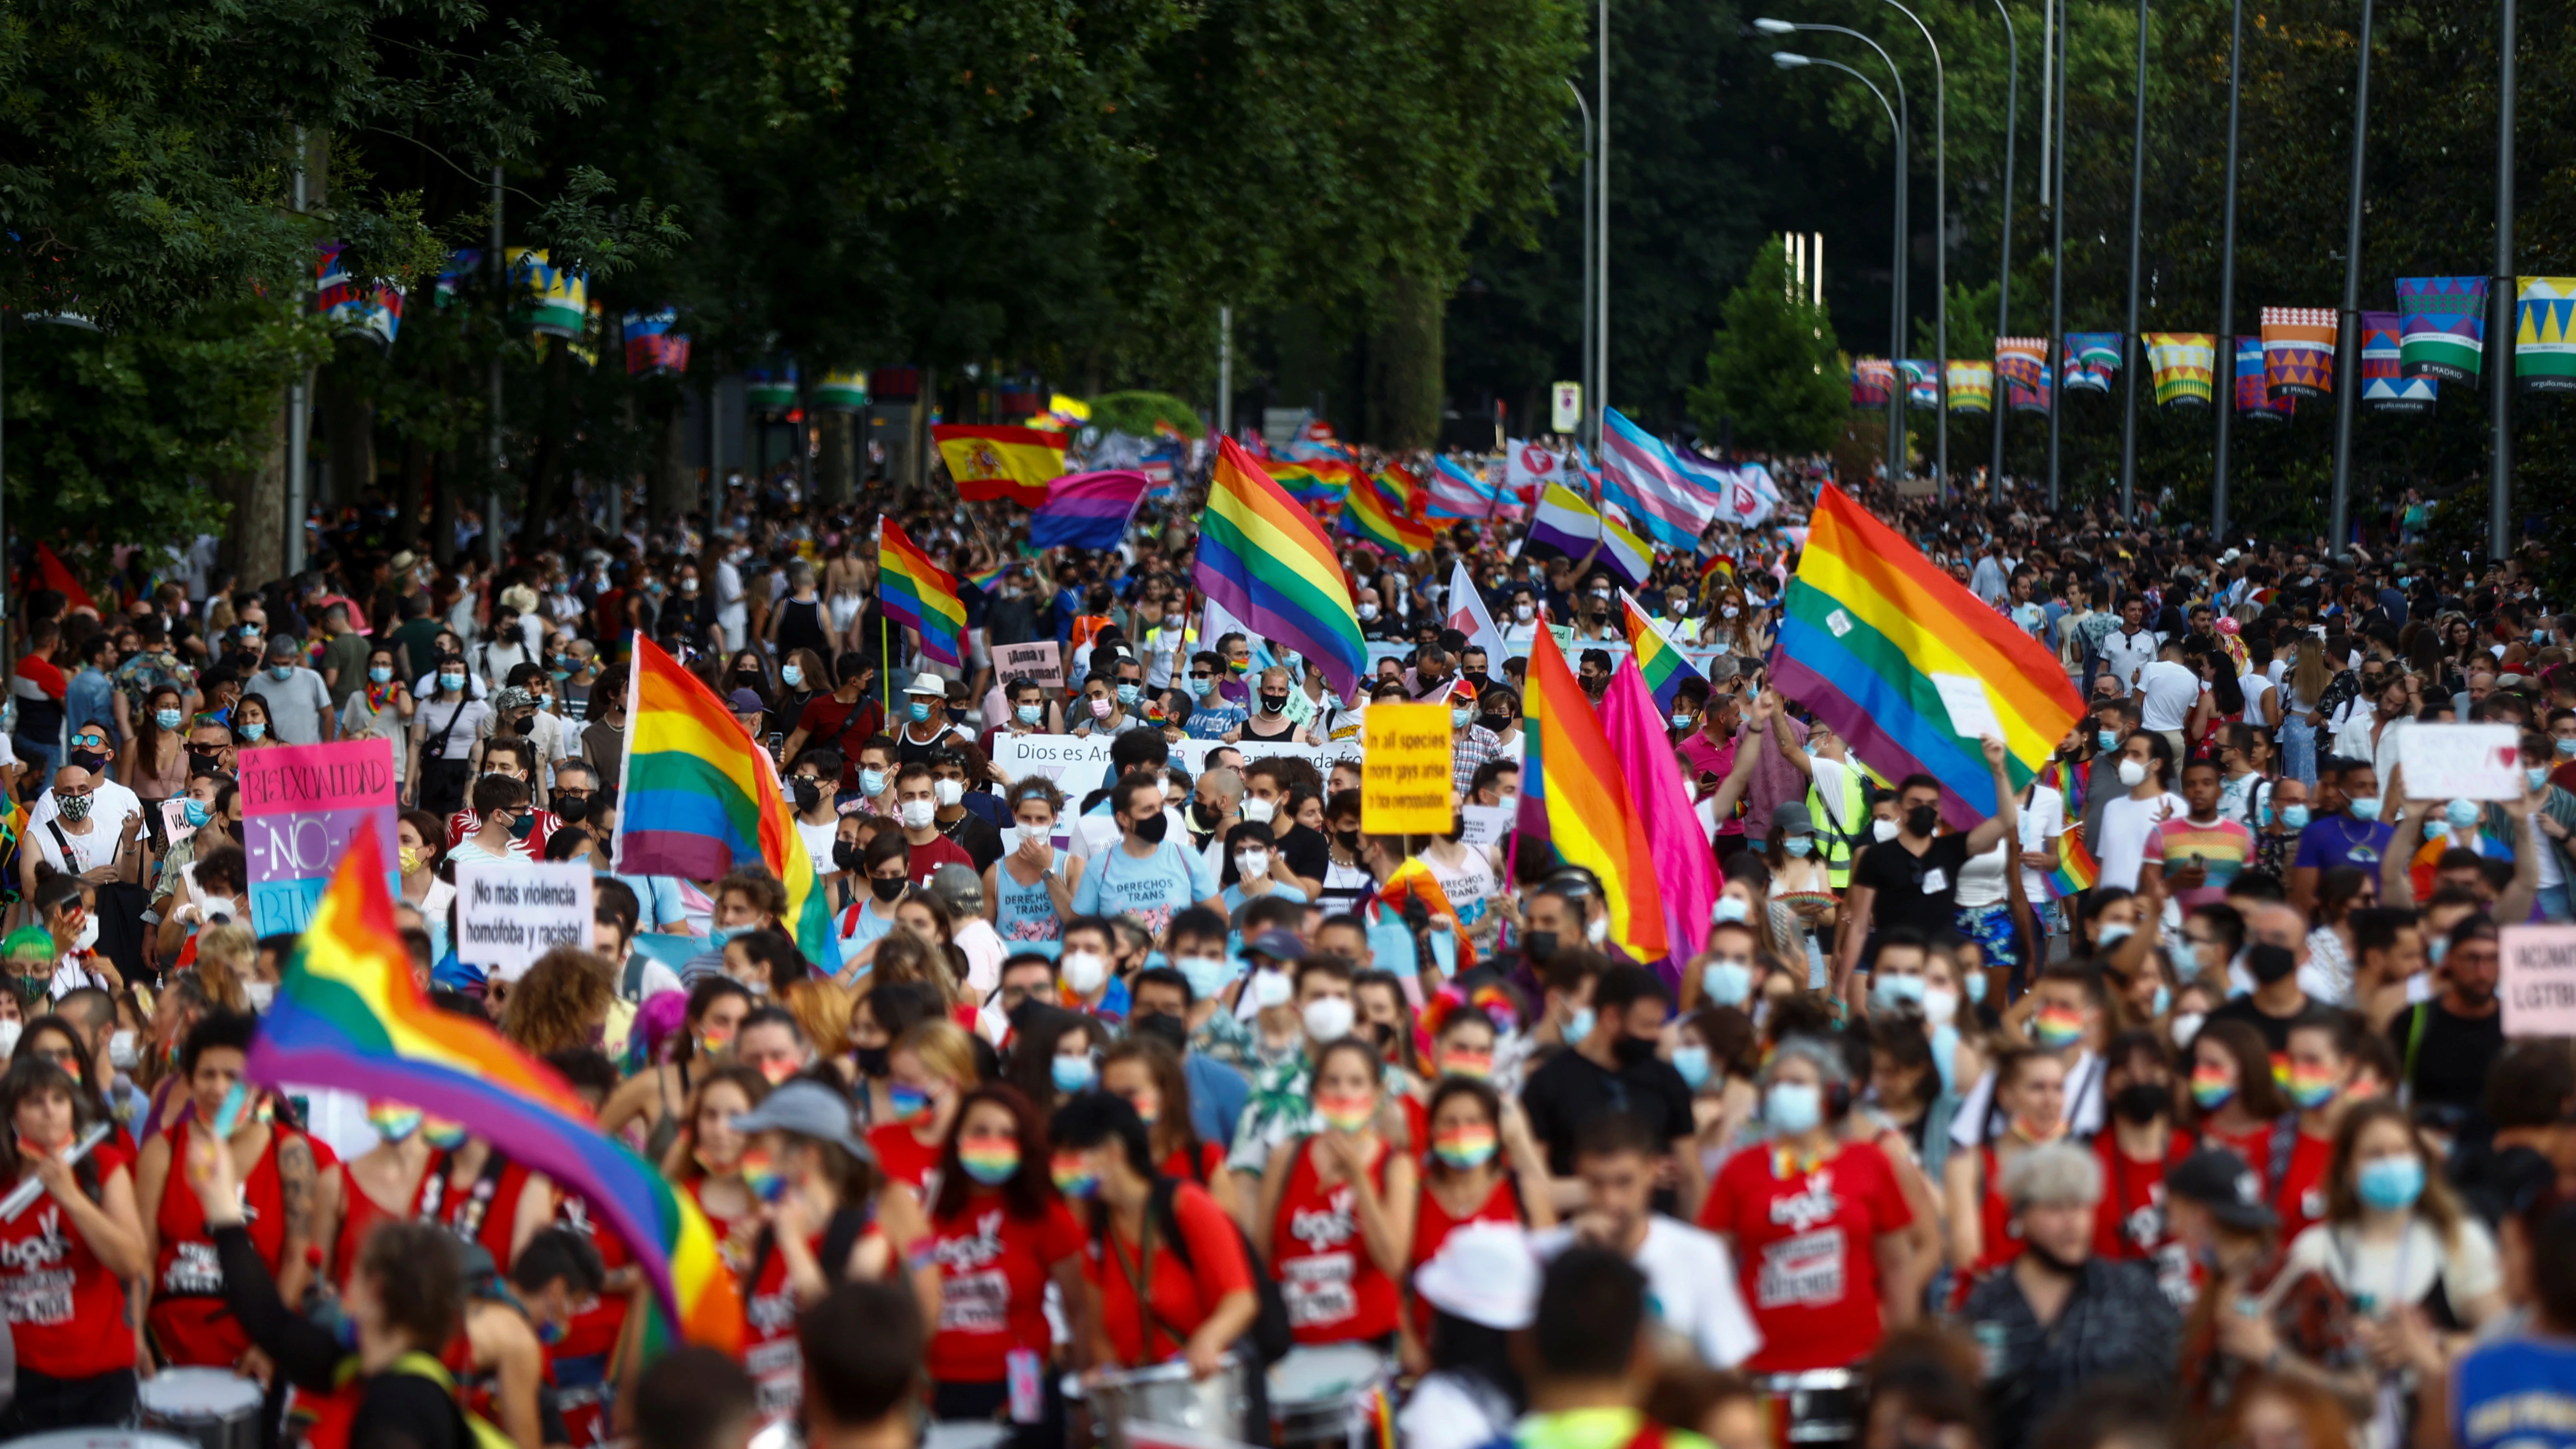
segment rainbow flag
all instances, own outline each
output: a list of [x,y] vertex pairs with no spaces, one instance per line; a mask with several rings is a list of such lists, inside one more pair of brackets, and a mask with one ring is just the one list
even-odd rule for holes
[[1590,869],[1601,881],[1608,913],[1610,939],[1638,962],[1654,962],[1670,954],[1661,893],[1648,832],[1630,782],[1623,778],[1604,728],[1549,629],[1533,634],[1524,700],[1525,756],[1517,828],[1523,835],[1551,841],[1564,861]]
[[2008,786],[2017,791],[2037,773],[2083,710],[2063,667],[2051,652],[1939,570],[1899,533],[1873,518],[1845,493],[1823,485],[1799,568],[1789,583],[1772,672],[1781,691],[1813,709],[1868,764],[1892,779],[1923,771],[1942,781],[1944,814],[1960,829],[1996,813],[1995,784],[1978,742],[1982,733],[1998,734],[2005,745]]
[[687,880],[712,880],[739,867],[763,866],[784,884],[789,904],[780,923],[810,962],[827,974],[840,969],[839,943],[813,861],[791,818],[775,769],[719,698],[649,639],[635,641],[629,692],[629,728],[619,787],[620,810],[613,852],[620,873],[672,875]]
[[1000,580],[1017,565],[1017,560],[1007,560],[980,571],[970,573],[964,582],[987,594],[994,592]]
[[1284,459],[1261,459],[1258,465],[1293,497],[1301,501],[1309,501],[1337,497],[1338,493],[1308,464]]
[[1194,585],[1224,610],[1272,643],[1295,649],[1323,673],[1337,692],[1348,695],[1366,669],[1366,648],[1348,584],[1329,536],[1235,440],[1222,438],[1215,463],[1192,576]]
[[2093,888],[2099,878],[2099,864],[2082,842],[2080,825],[2068,828],[2059,837],[2058,863],[2050,872],[2045,882],[2050,899],[2062,899]]
[[1446,919],[1450,924],[1458,953],[1456,971],[1463,972],[1473,966],[1477,958],[1474,946],[1467,937],[1465,925],[1434,874],[1419,855],[1409,857],[1386,880],[1379,893],[1379,903],[1386,909],[1401,913],[1408,900],[1419,899],[1432,916]]
[[1401,502],[1387,497],[1375,483],[1351,488],[1344,500],[1339,522],[1342,530],[1396,554],[1411,557],[1430,551],[1437,532],[1427,523],[1408,517]]
[[1636,661],[1660,714],[1670,717],[1680,688],[1689,679],[1707,681],[1682,653],[1658,632],[1632,596],[1622,589],[1621,594],[1626,629]]
[[317,1085],[395,1101],[463,1124],[585,1201],[627,1245],[660,1301],[666,1329],[731,1354],[739,1351],[745,1331],[743,1304],[717,1253],[717,1237],[696,1204],[624,1145],[601,1133],[590,1109],[563,1078],[479,1021],[430,1006],[416,980],[394,921],[381,851],[372,832],[357,831],[297,948],[249,1054],[246,1076],[263,1086]]
[[952,666],[962,665],[961,643],[966,617],[954,577],[938,567],[890,518],[882,518],[879,544],[880,598],[887,618],[917,631],[923,653],[932,660]]
[[1034,508],[1046,502],[1049,483],[1062,473],[1066,441],[1064,434],[1036,428],[1010,426],[934,424],[930,432],[963,502],[1010,501]]
[[1408,517],[1418,516],[1421,510],[1418,504],[1421,486],[1411,473],[1398,462],[1389,461],[1372,479],[1398,514]]
[[2038,773],[2039,783],[2060,791],[2063,801],[2065,819],[2072,820],[2082,819],[2089,766],[2079,762],[2071,762],[2060,757],[2053,758]]
[[1329,456],[1312,456],[1306,460],[1322,484],[1325,496],[1337,501],[1353,489],[1367,486],[1367,476],[1358,464],[1337,453]]

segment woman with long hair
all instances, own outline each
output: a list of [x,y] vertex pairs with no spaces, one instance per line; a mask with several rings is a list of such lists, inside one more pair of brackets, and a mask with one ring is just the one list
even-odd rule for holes
[[136,794],[148,811],[156,808],[160,801],[184,793],[189,773],[187,734],[188,720],[181,691],[166,684],[153,687],[136,719],[134,744],[116,762],[117,777]]
[[423,809],[409,809],[397,815],[397,869],[401,899],[421,911],[425,928],[431,936],[433,961],[445,954],[448,931],[448,906],[456,890],[452,882],[441,878],[440,869],[448,850],[443,819]]
[[1071,1096],[1098,1085],[1100,1061],[1111,1041],[1105,1026],[1095,1017],[1054,1007],[1015,1014],[1013,1043],[1003,1076],[1035,1105],[1052,1116]]
[[1413,1158],[1387,1141],[1379,1130],[1385,1065],[1368,1042],[1347,1036],[1322,1048],[1315,1063],[1310,1096],[1324,1131],[1292,1138],[1273,1151],[1262,1177],[1260,1203],[1251,1226],[1255,1248],[1286,1295],[1290,1328],[1300,1344],[1387,1341],[1399,1326],[1400,1286],[1408,1269],[1417,1202],[1417,1172]]
[[355,1276],[360,1255],[367,1236],[383,1221],[410,1219],[419,1201],[420,1188],[437,1155],[421,1130],[426,1117],[419,1109],[385,1099],[370,1099],[366,1116],[379,1138],[377,1145],[342,1163],[345,1185],[340,1195],[340,1214],[327,1265],[333,1283],[345,1296]]
[[231,727],[238,751],[246,751],[278,745],[267,701],[262,693],[252,692],[243,695],[236,703],[232,714]]
[[666,1154],[685,1123],[684,1107],[694,1090],[696,1076],[728,1061],[734,1035],[755,1004],[750,991],[727,975],[706,976],[690,988],[683,1025],[667,1045],[668,1059],[650,1064],[646,1070],[626,1081],[601,1110],[601,1131],[616,1137],[631,1123],[644,1123],[647,1159],[658,1160]]
[[471,758],[483,724],[491,713],[489,704],[479,696],[462,656],[442,654],[424,686],[430,690],[415,705],[411,727],[413,736],[405,800],[441,822],[464,806],[473,771]]
[[869,1130],[868,1138],[881,1171],[926,1200],[938,1190],[942,1147],[949,1139],[962,1098],[979,1080],[972,1040],[962,1028],[944,1019],[930,1019],[913,1025],[891,1046],[886,1083],[891,1114]]
[[345,697],[338,718],[339,739],[384,739],[391,749],[395,779],[407,779],[411,722],[417,709],[408,685],[399,677],[394,646],[379,644],[370,649],[365,660],[366,677]]
[[1147,1127],[1158,1169],[1163,1175],[1199,1183],[1230,1217],[1241,1217],[1238,1182],[1226,1166],[1223,1144],[1200,1139],[1193,1125],[1188,1081],[1180,1056],[1163,1040],[1138,1034],[1122,1039],[1102,1053],[1099,1070],[1100,1088],[1127,1101]]
[[[1485,1080],[1453,1076],[1442,1079],[1432,1091],[1428,1113],[1429,1148],[1422,1171],[1407,1281],[1411,1283],[1454,1233],[1479,1223],[1504,1223],[1534,1230],[1553,1226],[1557,1219],[1547,1186],[1545,1156],[1528,1137],[1524,1118],[1507,1116],[1502,1099]],[[1419,1294],[1402,1325],[1401,1356],[1409,1369],[1419,1373],[1430,1364],[1426,1346],[1434,1331],[1434,1306]]]
[[2324,870],[2319,877],[2311,930],[2306,939],[2310,960],[2336,988],[2328,999],[2346,1001],[2353,999],[2353,975],[2359,952],[2354,934],[2353,912],[2372,908],[2379,902],[2377,873],[2351,864]]
[[1156,1170],[1145,1126],[1126,1102],[1105,1092],[1087,1091],[1073,1096],[1050,1118],[1050,1175],[1100,1249],[1081,1258],[1093,1301],[1091,1363],[1133,1368],[1179,1358],[1199,1380],[1214,1376],[1259,1314],[1259,1301],[1251,1276],[1259,1266],[1248,1259],[1239,1230],[1194,1182],[1164,1178]]
[[683,1111],[683,1125],[659,1163],[663,1176],[695,1199],[719,1237],[719,1253],[728,1269],[739,1276],[750,1262],[750,1253],[761,1224],[761,1198],[744,1176],[744,1160],[751,1139],[733,1125],[734,1119],[755,1109],[768,1095],[771,1085],[757,1072],[737,1064],[715,1067],[699,1078]]
[[11,1437],[70,1427],[128,1422],[135,1407],[136,1336],[125,1315],[125,1282],[143,1278],[150,1268],[128,1152],[112,1135],[76,1164],[64,1160],[82,1132],[98,1122],[85,1092],[52,1060],[23,1055],[0,1078],[0,1118],[11,1130],[0,1134],[0,1182],[15,1187],[32,1177],[44,1185],[36,1205],[0,1225],[0,1302],[5,1302],[16,1376],[14,1399],[0,1414],[0,1436]]
[[2313,789],[2317,780],[2318,730],[2323,721],[2320,711],[2334,682],[2336,671],[2327,661],[2324,645],[2313,637],[2301,635],[2294,649],[2294,662],[2283,685],[2282,718],[2279,734],[2282,773]]
[[2269,1175],[2274,1124],[2292,1109],[2272,1072],[2268,1045],[2256,1027],[2241,1021],[2213,1021],[2203,1024],[2189,1047],[2188,1093],[2192,1102],[2185,1121],[2195,1139],[2231,1150],[2259,1175]]
[[1026,1098],[1006,1084],[976,1086],[958,1101],[942,1143],[922,1254],[943,1273],[942,1312],[926,1353],[934,1418],[945,1420],[1010,1419],[1009,1375],[1015,1356],[1029,1363],[1045,1388],[1045,1411],[1018,1434],[1031,1449],[1063,1443],[1055,1373],[1043,1372],[1053,1354],[1045,1309],[1046,1287],[1053,1282],[1067,1306],[1085,1302],[1082,1262],[1085,1234],[1047,1176],[1048,1151],[1044,1130]]
[[894,1044],[921,1022],[941,1019],[937,994],[922,982],[881,983],[853,1003],[846,1040],[850,1043],[849,1072],[860,1123],[869,1126],[893,1120],[895,1111],[891,1090],[891,1060]]

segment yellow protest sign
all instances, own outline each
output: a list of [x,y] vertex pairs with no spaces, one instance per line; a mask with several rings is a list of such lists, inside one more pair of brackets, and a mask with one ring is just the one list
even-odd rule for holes
[[1452,735],[1447,702],[1370,704],[1363,716],[1362,830],[1371,834],[1442,833],[1454,823],[1452,803]]

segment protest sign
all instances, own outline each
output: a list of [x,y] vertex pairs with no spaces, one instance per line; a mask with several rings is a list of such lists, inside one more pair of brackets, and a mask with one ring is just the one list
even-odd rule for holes
[[1452,732],[1445,703],[1400,704],[1390,701],[1371,705],[1365,716],[1365,753],[1361,763],[1362,830],[1371,834],[1444,833],[1452,823]]
[[1059,647],[1053,640],[997,646],[992,649],[994,677],[1005,682],[1025,677],[1051,689],[1061,688],[1064,683],[1064,672]]
[[2502,1030],[2508,1038],[2559,1038],[2576,1036],[2576,925],[2507,925],[2499,931],[2500,967],[2498,991],[2502,1004]]
[[1099,736],[1041,735],[996,735],[992,759],[1015,782],[1035,776],[1051,780],[1068,798],[1068,808],[1077,808],[1081,796],[1100,787],[1109,764],[1112,738]]
[[1509,805],[1482,806],[1470,804],[1462,807],[1462,843],[1479,847],[1504,845],[1513,826],[1517,807]]
[[511,861],[460,861],[456,867],[457,932],[453,947],[459,961],[511,979],[547,952],[562,946],[587,950],[592,940],[594,878],[589,864],[582,862]]
[[260,936],[304,931],[347,846],[360,830],[372,830],[392,881],[398,852],[396,833],[396,784],[392,741],[373,738],[310,746],[278,746],[241,752],[237,761],[253,928]]
[[2519,801],[2526,795],[2517,727],[2507,724],[2442,724],[2410,723],[2397,730],[2397,764],[2403,773],[2402,788],[2407,798],[2441,801],[2455,799]]
[[161,817],[166,845],[175,845],[192,837],[198,827],[189,823],[186,816],[186,808],[190,801],[188,796],[165,798],[161,803]]

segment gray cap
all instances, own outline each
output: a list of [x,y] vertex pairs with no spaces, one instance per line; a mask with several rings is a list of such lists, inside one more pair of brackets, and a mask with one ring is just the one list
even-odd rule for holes
[[1784,801],[1773,806],[1771,817],[1773,825],[1789,836],[1811,836],[1817,833],[1807,805],[1799,801]]
[[493,696],[492,707],[497,712],[505,712],[514,709],[532,707],[538,702],[534,693],[522,687],[510,686],[497,691]]
[[971,866],[951,862],[934,869],[928,883],[929,890],[953,915],[961,917],[981,915],[984,908],[984,898],[981,879]]
[[1307,954],[1305,942],[1293,932],[1279,928],[1274,928],[1258,935],[1243,943],[1242,950],[1244,954],[1265,956],[1282,963],[1292,964],[1302,961]]
[[874,1162],[873,1151],[852,1132],[852,1105],[847,1097],[820,1082],[793,1078],[772,1091],[764,1101],[752,1111],[732,1118],[734,1129],[748,1133],[777,1130],[814,1140],[832,1143],[864,1161]]

